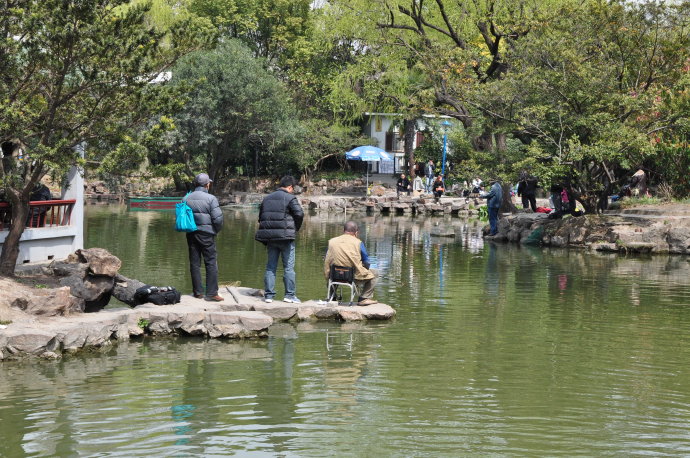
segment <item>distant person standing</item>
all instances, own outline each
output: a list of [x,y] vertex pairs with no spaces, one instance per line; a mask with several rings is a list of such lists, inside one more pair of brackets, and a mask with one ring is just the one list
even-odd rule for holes
[[218,276],[216,242],[216,236],[223,226],[223,215],[216,197],[209,193],[210,186],[212,182],[207,173],[201,173],[196,176],[194,180],[195,189],[185,199],[188,206],[192,209],[197,230],[186,234],[188,246],[190,267],[194,297],[199,299],[204,298],[200,268],[202,256],[205,265],[206,277],[206,289],[205,296],[206,300],[219,302],[225,299],[218,295]]
[[418,175],[416,175],[413,181],[412,185],[413,195],[414,197],[418,197],[424,192],[425,188],[422,178]]
[[284,302],[297,303],[301,302],[296,295],[296,281],[294,268],[295,262],[295,242],[296,234],[302,225],[304,214],[298,200],[293,194],[296,181],[292,176],[285,176],[281,179],[279,189],[267,196],[263,201],[260,207],[259,220],[259,228],[254,236],[256,240],[266,245],[268,256],[264,278],[264,301],[268,303],[272,302],[275,295],[275,283],[278,259],[282,258],[284,272],[283,279],[285,290]]
[[498,230],[498,215],[502,202],[503,194],[502,187],[498,179],[494,179],[489,192],[482,196],[487,199],[488,214],[490,225],[490,235],[493,236],[497,234]]
[[425,179],[426,191],[427,195],[432,193],[432,185],[434,178],[434,164],[432,160],[429,160],[425,167]]
[[630,188],[633,196],[640,196],[649,197],[647,185],[647,179],[646,174],[643,169],[638,169],[633,175],[630,181]]
[[536,190],[538,187],[538,179],[525,171],[522,172],[517,189],[517,195],[522,198],[523,209],[531,208],[533,212],[536,212]]

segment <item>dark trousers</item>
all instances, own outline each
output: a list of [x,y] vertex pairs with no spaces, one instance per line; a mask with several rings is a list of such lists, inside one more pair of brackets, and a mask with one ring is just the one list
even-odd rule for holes
[[188,246],[190,267],[193,289],[193,294],[200,295],[203,293],[200,265],[202,256],[204,261],[206,274],[206,296],[214,296],[218,294],[218,270],[217,266],[215,236],[209,233],[198,231],[186,234]]
[[488,214],[490,225],[490,235],[496,235],[498,231],[498,218],[499,208],[489,207],[488,208]]
[[531,208],[533,212],[536,212],[536,198],[534,194],[522,194],[522,201],[523,209]]

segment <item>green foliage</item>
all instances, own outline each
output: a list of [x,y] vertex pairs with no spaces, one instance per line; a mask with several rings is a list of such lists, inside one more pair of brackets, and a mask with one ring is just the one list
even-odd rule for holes
[[293,143],[287,151],[285,157],[293,162],[297,168],[305,175],[310,175],[316,171],[324,160],[330,157],[336,157],[344,166],[345,162],[344,152],[352,148],[368,142],[360,135],[358,127],[336,124],[320,119],[307,119],[300,122],[301,132],[298,141]]
[[543,179],[563,179],[570,182],[575,192],[591,204],[599,193],[606,193],[613,184],[643,163],[652,160],[659,152],[649,137],[654,132],[664,131],[678,124],[679,118],[687,118],[687,111],[664,112],[661,108],[665,92],[676,92],[675,83],[687,57],[688,34],[672,25],[675,12],[672,8],[649,4],[639,5],[605,4],[593,1],[580,6],[562,5],[549,21],[534,28],[512,48],[509,56],[514,65],[502,80],[487,82],[481,102],[484,112],[514,126],[515,131],[532,142],[527,150],[526,162],[515,162],[516,167],[531,165]]
[[428,160],[433,160],[435,164],[437,163],[442,156],[442,140],[433,135],[431,131],[424,131],[424,139],[420,145],[415,149],[415,157],[418,162],[428,162]]
[[[172,104],[164,84],[149,84],[181,56],[208,43],[203,24],[189,19],[177,21],[164,31],[155,30],[148,26],[146,19],[150,3],[125,7],[126,1],[92,2],[73,0],[28,0],[17,3],[14,8],[0,8],[0,29],[3,35],[0,39],[0,92],[3,98],[0,108],[0,142],[11,142],[22,147],[24,154],[23,162],[8,158],[0,163],[0,180],[12,205],[12,212],[25,211],[31,188],[45,174],[51,172],[59,176],[80,160],[75,147],[85,142],[92,157],[98,158],[103,151],[128,140],[133,130],[148,123],[153,116],[164,113]],[[24,228],[17,225],[11,231],[10,243],[3,244],[2,269],[6,274],[12,267],[10,257],[16,257],[15,240]]]
[[175,67],[173,83],[194,87],[189,94],[189,102],[173,117],[176,129],[171,142],[178,163],[183,163],[191,168],[199,163],[215,179],[221,178],[233,168],[239,166],[265,171],[285,168],[285,158],[276,153],[286,150],[300,134],[296,111],[282,84],[237,40],[225,40],[214,50],[195,53],[186,57]]
[[328,180],[337,180],[342,181],[353,180],[361,178],[361,173],[357,173],[349,171],[330,171],[328,172],[322,172],[318,173],[313,176],[313,180],[316,181],[323,179]]
[[310,33],[312,23],[310,15],[311,0],[189,0],[187,9],[194,15],[209,19],[217,29],[222,37],[240,39],[251,49],[254,56],[264,58],[273,64],[278,64],[281,68],[285,68],[302,47],[304,38]]
[[662,203],[662,200],[656,197],[629,197],[621,200],[621,208],[629,208],[638,206],[643,205],[658,205]]
[[10,320],[0,320],[0,325],[9,325],[13,322]]
[[145,330],[150,324],[150,320],[149,320],[145,318],[140,318],[137,323],[137,326],[142,329]]
[[478,217],[480,221],[488,221],[488,207],[487,205],[483,205],[478,208]]

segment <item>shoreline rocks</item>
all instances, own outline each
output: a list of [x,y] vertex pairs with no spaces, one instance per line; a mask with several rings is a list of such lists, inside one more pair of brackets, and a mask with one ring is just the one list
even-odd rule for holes
[[633,216],[622,213],[617,214],[587,215],[576,217],[569,216],[562,219],[548,219],[547,215],[536,213],[520,213],[499,219],[498,235],[484,237],[488,240],[555,247],[576,247],[599,251],[628,253],[677,254],[690,254],[690,217],[676,217],[668,214],[665,218],[646,217],[636,212]]
[[348,306],[312,301],[296,304],[277,302],[264,304],[260,290],[225,286],[218,292],[226,299],[222,302],[212,302],[196,299],[189,295],[183,296],[180,303],[171,305],[144,304],[131,309],[127,308],[106,309],[95,313],[82,313],[71,310],[60,316],[34,315],[12,308],[11,322],[0,327],[0,361],[36,357],[51,359],[59,358],[64,354],[109,346],[116,342],[146,336],[185,335],[212,338],[242,339],[267,337],[271,326],[275,323],[301,323],[325,320],[337,320],[345,322],[363,322],[369,320],[391,320],[395,315],[395,309],[385,304],[376,304],[366,307]]

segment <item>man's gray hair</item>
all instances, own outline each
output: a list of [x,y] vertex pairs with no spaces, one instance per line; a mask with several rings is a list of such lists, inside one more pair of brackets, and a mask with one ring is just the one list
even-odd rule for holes
[[344,232],[353,233],[359,232],[358,231],[358,226],[356,222],[352,221],[347,221],[344,225]]

